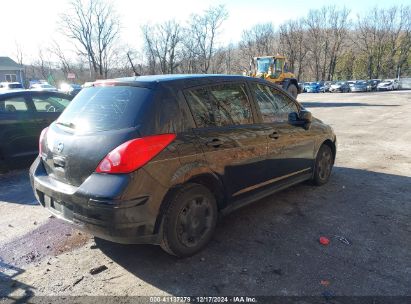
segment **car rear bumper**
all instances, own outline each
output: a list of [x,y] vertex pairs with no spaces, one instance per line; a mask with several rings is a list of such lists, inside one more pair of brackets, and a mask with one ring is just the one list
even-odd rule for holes
[[[153,233],[156,219],[156,215],[150,207],[150,195],[137,196],[131,200],[118,195],[119,189],[126,189],[130,176],[125,175],[93,174],[78,188],[56,180],[47,174],[39,156],[30,167],[30,179],[35,196],[39,203],[57,217],[64,220],[79,229],[90,233],[100,238],[119,243],[129,244],[142,243],[159,244],[158,235]],[[111,196],[108,189],[114,189]]]

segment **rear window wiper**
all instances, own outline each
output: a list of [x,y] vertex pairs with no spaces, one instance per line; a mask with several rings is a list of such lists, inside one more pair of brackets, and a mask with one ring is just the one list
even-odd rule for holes
[[61,122],[57,122],[55,123],[69,128],[75,129],[75,124],[74,124],[70,122],[71,123]]

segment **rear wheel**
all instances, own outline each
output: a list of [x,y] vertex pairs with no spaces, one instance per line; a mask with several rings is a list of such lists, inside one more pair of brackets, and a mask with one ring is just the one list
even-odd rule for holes
[[326,184],[328,181],[332,170],[333,164],[333,154],[331,149],[328,145],[324,144],[320,147],[320,148],[319,152],[318,152],[315,164],[313,179],[313,183],[316,185],[320,186]]
[[287,92],[295,98],[297,98],[298,93],[298,89],[297,88],[294,84],[290,84],[287,89]]
[[218,212],[215,198],[211,192],[204,186],[197,184],[188,184],[176,192],[168,203],[164,218],[162,240],[160,245],[166,252],[179,257],[185,257],[193,255],[199,251],[210,241],[216,226]]

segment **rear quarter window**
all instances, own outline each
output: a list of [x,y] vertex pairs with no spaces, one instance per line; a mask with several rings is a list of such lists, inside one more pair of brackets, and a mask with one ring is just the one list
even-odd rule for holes
[[152,93],[150,89],[138,87],[124,86],[110,86],[106,87],[91,87],[83,89],[70,103],[57,121],[57,123],[71,128],[77,132],[84,133],[112,130],[135,127],[137,123],[137,118],[142,105],[151,98]]

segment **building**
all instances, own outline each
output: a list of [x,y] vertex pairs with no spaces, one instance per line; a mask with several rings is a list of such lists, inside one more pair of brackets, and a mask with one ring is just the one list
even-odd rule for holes
[[24,67],[18,64],[10,58],[8,57],[0,57],[0,82],[18,82],[23,84],[24,82]]

